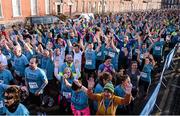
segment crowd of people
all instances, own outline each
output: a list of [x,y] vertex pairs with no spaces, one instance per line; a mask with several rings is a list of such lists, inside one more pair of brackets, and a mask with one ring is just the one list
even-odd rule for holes
[[133,114],[134,102],[137,97],[141,97],[143,101],[147,99],[149,88],[155,75],[162,70],[162,66],[164,59],[168,52],[165,48],[173,48],[176,43],[180,41],[180,11],[175,9],[173,10],[156,10],[140,12],[134,12],[104,15],[96,15],[95,18],[88,21],[84,18],[76,22],[72,20],[68,20],[63,23],[62,22],[48,25],[41,24],[28,26],[24,25],[13,25],[11,31],[7,31],[6,28],[2,27],[0,33],[0,106],[0,114],[15,115],[27,115],[32,114],[31,109],[35,107],[52,107],[59,104],[59,110],[61,114],[76,115],[116,115],[122,115]]

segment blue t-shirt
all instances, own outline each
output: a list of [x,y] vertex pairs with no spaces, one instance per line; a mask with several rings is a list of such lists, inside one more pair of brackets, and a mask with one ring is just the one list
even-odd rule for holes
[[160,56],[162,56],[163,48],[164,42],[155,42],[153,46],[153,55]]
[[32,93],[34,93],[38,90],[39,90],[42,85],[42,83],[43,85],[46,80],[47,82],[47,78],[44,71],[42,69],[38,68],[34,70],[31,70],[28,66],[25,70],[25,78],[27,83],[29,87],[29,91]]
[[[65,84],[64,79],[62,79],[61,86],[61,92],[70,92],[71,94],[72,90],[72,89],[67,87]],[[70,78],[67,78],[67,80],[71,85],[73,83],[74,77]],[[62,76],[61,78],[63,78]]]
[[48,80],[52,80],[54,75],[54,65],[52,60],[50,59],[52,58],[42,56],[41,60],[40,58],[41,63],[40,64],[40,68],[44,70],[47,76]]
[[29,62],[30,60],[33,56],[34,52],[33,54],[33,51],[24,51],[23,53],[27,58]]
[[5,91],[9,86],[5,84],[1,84],[0,82],[0,115],[4,114],[5,112],[4,99],[3,100],[4,96],[5,95],[3,95]]
[[88,97],[86,93],[80,90],[80,91],[77,92],[73,91],[72,90],[72,94],[71,101],[74,106],[76,110],[82,110],[88,107]]
[[86,50],[85,53],[85,60],[86,58],[85,67],[87,69],[95,69],[96,67],[96,52],[93,50]]
[[15,112],[12,113],[8,111],[7,107],[6,109],[6,115],[17,116],[29,116],[29,112],[27,108],[22,104],[20,103],[17,108]]
[[120,50],[116,51],[111,48],[109,48],[108,55],[109,56],[112,58],[111,62],[116,70],[118,70],[118,61],[119,55],[119,51]]
[[29,63],[27,57],[26,56],[22,54],[20,57],[18,57],[14,56],[14,60],[13,58],[14,64],[12,64],[14,68],[16,73],[20,76],[24,77],[24,72],[26,67]]
[[101,60],[104,61],[105,60],[105,56],[104,52],[105,48],[105,44],[102,44],[102,45],[99,51],[97,52],[96,57],[97,60]]
[[141,78],[139,79],[149,82],[151,82],[151,72],[153,69],[153,65],[151,64],[145,64],[140,75],[141,75]]
[[[125,92],[121,85],[117,85],[115,88],[114,92],[116,93],[114,94],[120,97],[124,97],[126,93]],[[118,108],[123,108],[125,106],[123,105],[119,105]]]
[[2,70],[4,71],[0,71],[0,83],[9,85],[9,82],[13,80],[13,77],[10,71],[6,69]]
[[113,64],[110,64],[110,66],[106,66],[103,62],[103,64],[100,64],[98,70],[98,72],[103,72],[105,68],[107,69],[106,72],[109,72],[111,75],[113,72],[114,69],[115,71]]
[[[98,83],[95,87],[94,89],[94,93],[99,93],[103,92],[103,86],[102,85]],[[96,111],[98,107],[98,105],[97,101],[93,101],[94,110]]]
[[58,70],[61,77],[63,75],[64,71],[65,68],[69,67],[71,69],[72,73],[74,73],[75,75],[76,71],[75,68],[74,63],[72,63],[69,65],[68,66],[67,62],[64,63],[60,66]]

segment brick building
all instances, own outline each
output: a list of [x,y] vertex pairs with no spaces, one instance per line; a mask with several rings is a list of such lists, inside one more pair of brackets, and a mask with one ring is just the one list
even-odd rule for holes
[[81,12],[90,12],[94,13],[111,12],[116,12],[133,11],[142,10],[155,9],[159,9],[161,5],[161,0],[54,0],[55,4],[54,2],[54,9],[52,12],[55,14],[61,13],[68,14],[69,14],[71,10],[72,13]]
[[50,9],[50,0],[0,0],[0,24],[9,24],[9,25],[16,22],[20,22],[24,21],[25,17],[34,16],[39,15],[37,16],[42,16],[47,14],[51,14]]
[[11,24],[15,22],[19,22],[24,21],[25,17],[34,16],[42,16],[50,14],[56,14],[56,15],[61,13],[66,14],[70,14],[84,12],[100,13],[109,12],[118,12],[131,11],[140,10],[155,9],[159,9],[161,4],[161,0],[0,0],[0,24]]

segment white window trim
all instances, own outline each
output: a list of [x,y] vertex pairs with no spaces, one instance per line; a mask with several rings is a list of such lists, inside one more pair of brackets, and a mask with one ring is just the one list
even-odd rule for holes
[[0,18],[4,18],[3,13],[2,4],[2,0],[0,0],[1,4],[1,12],[2,16],[0,16]]
[[57,9],[57,5],[62,5],[61,7],[62,7],[61,11],[62,10],[60,13],[63,13],[63,7],[63,3],[59,2],[55,2],[55,13],[58,14]]
[[[20,1],[20,15],[19,16],[15,16],[13,12],[12,12],[14,18],[15,17],[22,17],[22,13],[21,4],[21,0]],[[12,1],[12,11],[13,11],[13,0]]]
[[46,15],[50,14],[50,0],[49,1],[49,12],[47,12],[47,6],[48,6],[46,2],[46,0],[45,1],[45,14],[48,14]]
[[30,1],[30,6],[31,12],[31,16],[37,16],[38,14],[38,0],[37,1],[37,9],[36,7],[37,11],[36,15],[32,15],[32,9],[31,4],[31,0]]

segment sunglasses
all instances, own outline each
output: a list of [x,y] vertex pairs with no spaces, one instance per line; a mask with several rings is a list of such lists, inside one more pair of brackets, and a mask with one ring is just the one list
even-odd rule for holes
[[13,99],[13,96],[4,96],[5,101],[6,100],[10,100]]

